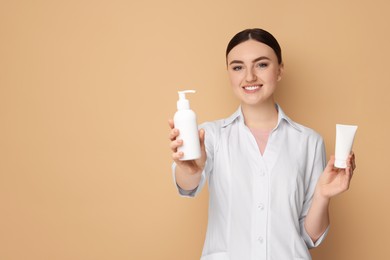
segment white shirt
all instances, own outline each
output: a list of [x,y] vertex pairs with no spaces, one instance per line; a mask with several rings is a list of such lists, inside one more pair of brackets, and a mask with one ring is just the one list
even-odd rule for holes
[[[262,156],[255,139],[246,125],[240,107],[233,115],[226,119],[202,124],[200,128],[205,129],[205,141],[207,156],[206,166],[203,172],[199,186],[193,191],[185,191],[178,187],[179,192],[183,196],[194,197],[199,193],[207,180],[209,181],[209,212],[207,232],[201,260],[276,260],[311,259],[308,249],[319,245],[326,235],[328,228],[314,245],[304,227],[304,221],[311,204],[312,198],[317,181],[325,166],[326,158],[324,143],[322,137],[314,131],[294,122],[284,114],[278,105],[278,125],[271,131],[265,152]],[[176,164],[172,166],[174,172]]]

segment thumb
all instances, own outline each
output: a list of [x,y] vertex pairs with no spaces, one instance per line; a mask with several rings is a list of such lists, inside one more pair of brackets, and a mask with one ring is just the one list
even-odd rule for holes
[[200,129],[199,132],[200,146],[202,151],[205,150],[205,142],[204,144],[205,138],[205,131],[204,129]]
[[329,172],[333,170],[334,169],[335,157],[334,155],[331,155],[329,160],[325,168],[325,171]]

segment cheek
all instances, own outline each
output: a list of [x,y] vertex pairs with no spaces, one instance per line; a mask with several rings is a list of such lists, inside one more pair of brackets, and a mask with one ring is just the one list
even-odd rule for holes
[[229,72],[228,74],[231,86],[234,87],[240,86],[241,81],[241,77],[239,73],[235,73]]
[[279,78],[280,74],[277,70],[273,70],[273,71],[263,76],[265,77],[263,77],[266,81],[271,82],[275,82],[279,81]]

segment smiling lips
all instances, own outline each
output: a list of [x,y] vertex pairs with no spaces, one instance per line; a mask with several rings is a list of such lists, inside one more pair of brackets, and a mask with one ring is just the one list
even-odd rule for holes
[[254,92],[261,88],[263,85],[250,85],[248,86],[244,86],[243,89],[247,92]]

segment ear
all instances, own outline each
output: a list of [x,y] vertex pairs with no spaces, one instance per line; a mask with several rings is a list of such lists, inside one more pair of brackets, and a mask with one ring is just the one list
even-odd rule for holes
[[279,65],[279,69],[277,81],[279,81],[283,78],[282,77],[284,70],[284,63],[283,62]]

